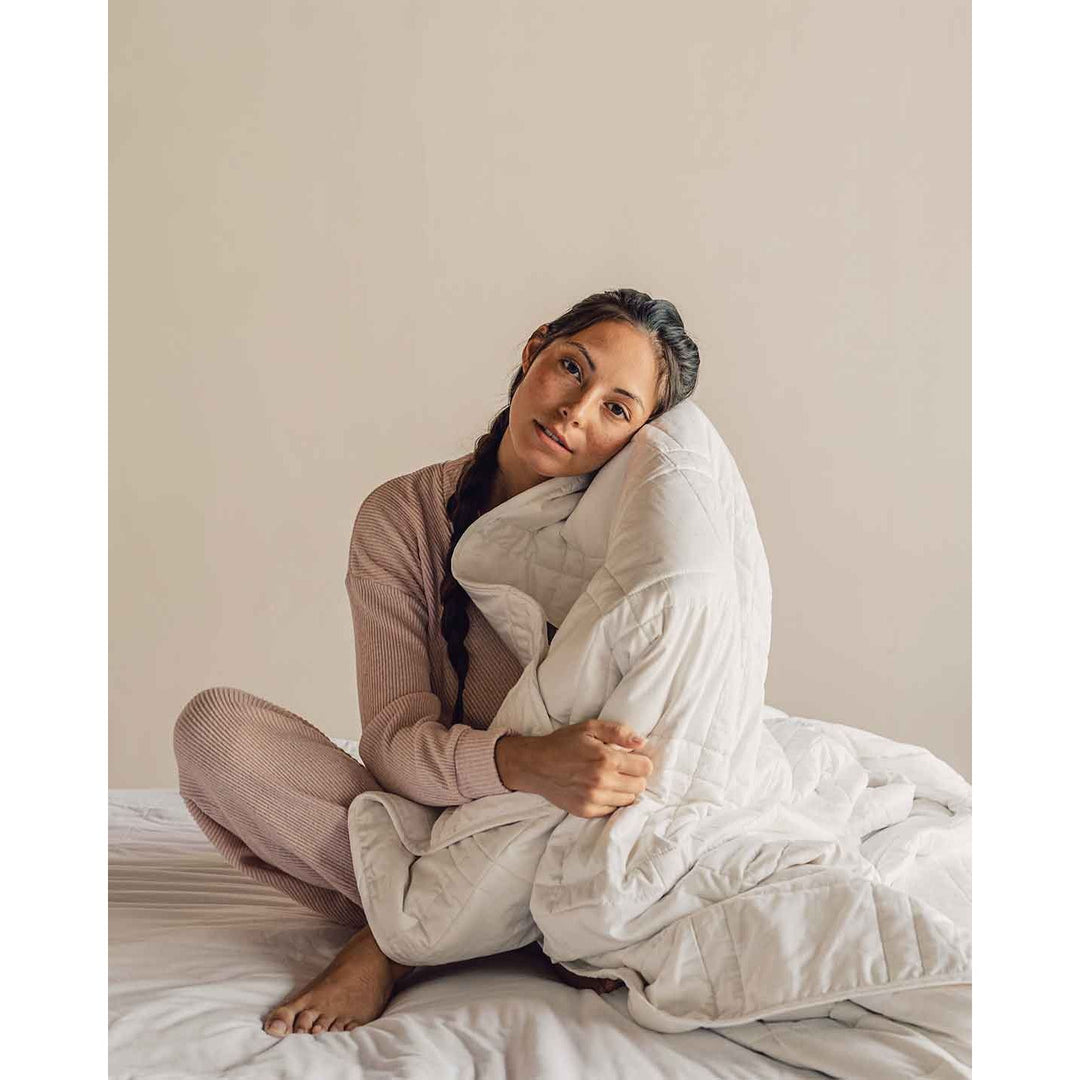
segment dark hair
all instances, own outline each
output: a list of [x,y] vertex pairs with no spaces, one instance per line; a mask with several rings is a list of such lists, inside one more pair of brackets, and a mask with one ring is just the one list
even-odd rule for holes
[[[686,332],[680,314],[672,303],[626,287],[592,294],[546,325],[545,333],[533,336],[538,343],[533,356],[557,338],[566,337],[601,321],[621,321],[644,331],[653,342],[657,363],[657,404],[646,423],[688,397],[695,388],[699,363],[699,348]],[[509,421],[509,403],[493,419],[488,430],[477,439],[472,455],[445,506],[452,528],[451,542],[444,563],[444,576],[441,587],[442,612],[441,627],[450,660],[458,677],[458,690],[452,722],[462,722],[464,685],[469,666],[469,655],[464,643],[469,627],[469,595],[451,573],[451,557],[459,539],[486,506],[497,469],[497,451]],[[508,398],[512,399],[525,374],[519,362],[510,385]]]

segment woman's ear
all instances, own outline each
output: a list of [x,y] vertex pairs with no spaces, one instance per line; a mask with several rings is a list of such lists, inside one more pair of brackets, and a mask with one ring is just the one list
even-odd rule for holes
[[528,368],[531,364],[533,358],[540,348],[540,343],[548,328],[548,324],[543,324],[531,335],[522,352],[522,368],[523,372],[527,372]]

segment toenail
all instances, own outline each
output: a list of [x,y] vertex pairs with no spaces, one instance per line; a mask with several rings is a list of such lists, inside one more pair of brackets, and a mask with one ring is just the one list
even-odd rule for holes
[[269,1033],[277,1035],[283,1035],[286,1031],[286,1026],[282,1020],[274,1020],[269,1027]]

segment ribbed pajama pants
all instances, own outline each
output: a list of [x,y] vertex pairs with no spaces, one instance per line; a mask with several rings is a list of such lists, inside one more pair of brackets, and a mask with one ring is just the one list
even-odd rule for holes
[[330,919],[358,929],[367,925],[355,879],[347,826],[348,805],[360,792],[380,789],[368,770],[302,717],[241,689],[217,687],[201,691],[186,704],[175,723],[173,738],[179,773],[179,790],[190,813],[211,842],[232,866]]

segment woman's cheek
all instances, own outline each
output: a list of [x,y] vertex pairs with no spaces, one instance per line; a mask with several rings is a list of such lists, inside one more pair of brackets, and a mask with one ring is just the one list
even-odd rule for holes
[[552,393],[557,384],[557,374],[549,370],[544,372],[540,384],[542,391],[546,394]]

